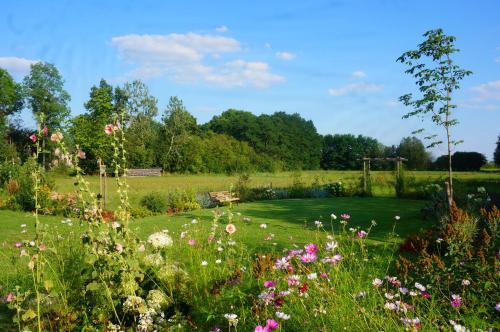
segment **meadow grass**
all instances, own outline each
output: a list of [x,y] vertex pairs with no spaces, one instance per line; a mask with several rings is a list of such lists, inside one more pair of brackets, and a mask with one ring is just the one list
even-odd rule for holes
[[[202,192],[228,190],[236,185],[238,179],[238,175],[208,174],[191,175],[187,174],[167,174],[161,177],[131,177],[127,179],[129,186],[129,195],[132,206],[138,206],[141,198],[145,195],[153,191],[165,194],[176,189],[189,189],[198,192]],[[268,173],[255,173],[250,176],[250,187],[261,187],[270,186],[276,188],[293,186],[294,175],[300,174],[300,179],[306,186],[315,183],[329,183],[341,181],[348,186],[356,187],[360,182],[362,171],[332,171],[319,170],[313,171]],[[458,188],[462,187],[463,191],[474,191],[477,186],[485,186],[488,192],[495,192],[500,194],[500,172],[455,172],[455,183]],[[380,197],[395,197],[394,180],[394,173],[389,171],[372,171],[372,177],[373,195]],[[446,178],[446,172],[430,171],[420,171],[416,172],[405,172],[410,182],[410,191],[414,191],[425,184],[438,183],[442,185]],[[67,176],[52,175],[56,191],[65,193],[74,191],[75,178]],[[116,183],[112,177],[108,177],[107,182],[108,208],[116,208],[119,202]],[[93,191],[99,192],[99,176],[86,176]]]

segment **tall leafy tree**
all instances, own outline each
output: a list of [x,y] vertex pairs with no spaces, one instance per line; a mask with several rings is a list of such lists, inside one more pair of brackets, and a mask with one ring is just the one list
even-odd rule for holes
[[[451,127],[459,123],[453,116],[452,111],[457,107],[452,102],[453,93],[460,88],[460,81],[473,73],[471,71],[462,69],[454,62],[453,58],[459,50],[455,46],[455,37],[444,34],[442,29],[434,29],[423,34],[425,40],[414,50],[407,51],[396,60],[409,67],[405,72],[413,77],[420,93],[419,97],[414,97],[411,93],[403,95],[398,99],[413,110],[404,115],[405,119],[413,116],[428,117],[445,132],[448,158],[448,173],[451,198],[453,197],[452,157],[452,147],[460,142],[452,138]],[[431,140],[430,147],[443,143],[434,134],[426,137]]]
[[499,134],[498,139],[496,145],[496,149],[495,149],[493,157],[494,163],[498,166],[500,166],[500,136]]
[[404,137],[397,148],[397,155],[405,158],[409,160],[406,163],[406,167],[411,170],[423,170],[427,168],[429,164],[430,158],[430,154],[426,150],[424,145],[421,140],[415,137]]
[[4,69],[0,68],[0,155],[1,155],[7,158],[11,156],[13,151],[9,147],[6,141],[8,133],[8,116],[16,113],[22,109],[23,103],[22,86],[14,81],[11,75]]

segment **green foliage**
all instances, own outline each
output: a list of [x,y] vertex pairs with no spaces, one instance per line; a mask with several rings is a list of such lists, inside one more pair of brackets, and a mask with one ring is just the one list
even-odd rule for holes
[[25,77],[23,82],[27,100],[27,105],[32,111],[36,118],[44,113],[44,121],[43,125],[53,130],[62,128],[70,114],[70,110],[68,104],[70,100],[70,95],[63,89],[64,81],[56,67],[51,64],[42,62],[38,62],[31,65],[31,69],[29,75]]
[[15,82],[11,75],[9,74],[7,70],[0,68],[0,120],[5,120],[7,116],[14,114],[18,112],[22,109],[23,105],[23,98],[22,85]]
[[[366,157],[382,157],[384,152],[384,148],[376,139],[360,135],[356,136],[349,134],[337,134],[333,135],[325,135],[323,138],[323,142],[321,162],[321,168],[326,169],[349,170],[357,170],[361,169],[363,163],[361,158]],[[374,165],[375,169],[378,165]]]
[[499,166],[500,166],[500,135],[496,143],[496,147],[494,152],[494,156],[493,160],[496,165]]
[[146,195],[141,199],[140,204],[143,207],[154,213],[165,213],[167,210],[167,202],[164,196],[160,193],[156,192],[153,192]]
[[329,183],[325,185],[325,188],[329,195],[333,197],[342,197],[346,195],[346,191],[344,186],[342,182],[340,181],[337,182]]
[[[486,163],[486,158],[483,154],[476,152],[462,152],[456,151],[452,156],[452,167],[457,171],[479,171]],[[446,170],[448,166],[448,156],[444,155],[439,157],[435,160],[433,164],[433,168],[437,170]]]
[[424,145],[418,138],[414,137],[404,137],[401,141],[396,151],[397,156],[402,157],[408,159],[405,163],[406,168],[409,170],[424,170],[428,168],[430,160],[430,153],[426,151]]
[[177,212],[188,211],[197,209],[201,208],[194,190],[189,190],[177,189],[170,192],[167,196],[167,206],[171,212]]

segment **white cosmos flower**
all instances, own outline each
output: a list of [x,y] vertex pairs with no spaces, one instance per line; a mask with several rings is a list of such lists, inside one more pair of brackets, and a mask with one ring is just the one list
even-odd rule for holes
[[173,245],[173,241],[171,237],[167,234],[163,232],[156,232],[158,233],[154,233],[149,236],[147,242],[151,244],[152,246],[156,248],[160,248],[169,247]]

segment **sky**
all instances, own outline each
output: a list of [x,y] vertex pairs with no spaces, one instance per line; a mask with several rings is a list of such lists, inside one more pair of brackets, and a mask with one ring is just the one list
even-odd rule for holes
[[[414,130],[425,127],[428,134],[443,134],[443,129],[434,127],[426,120],[401,118],[409,110],[398,101],[398,96],[415,91],[414,79],[403,72],[406,68],[395,60],[404,52],[415,48],[423,39],[422,34],[429,29],[442,28],[445,33],[457,37],[456,45],[461,51],[455,57],[456,64],[474,73],[462,81],[461,89],[452,96],[458,107],[455,113],[460,123],[452,129],[452,136],[465,142],[454,149],[460,151],[479,151],[491,160],[500,129],[500,1],[423,0],[415,1],[290,1],[126,1],[13,1],[2,1],[0,16],[0,67],[6,68],[18,82],[27,74],[31,63],[42,61],[54,64],[65,79],[65,87],[72,97],[70,105],[73,116],[85,112],[84,103],[88,99],[90,88],[103,78],[115,86],[136,79],[144,81],[158,101],[160,113],[164,110],[171,95],[180,97],[190,112],[202,123],[230,108],[245,110],[258,114],[280,111],[299,114],[307,120],[312,120],[320,134],[359,134],[374,137],[386,145],[397,145],[402,137],[411,135]],[[20,116],[25,126],[32,126],[34,121],[27,110]],[[432,150],[434,157],[447,153],[444,145]]]

